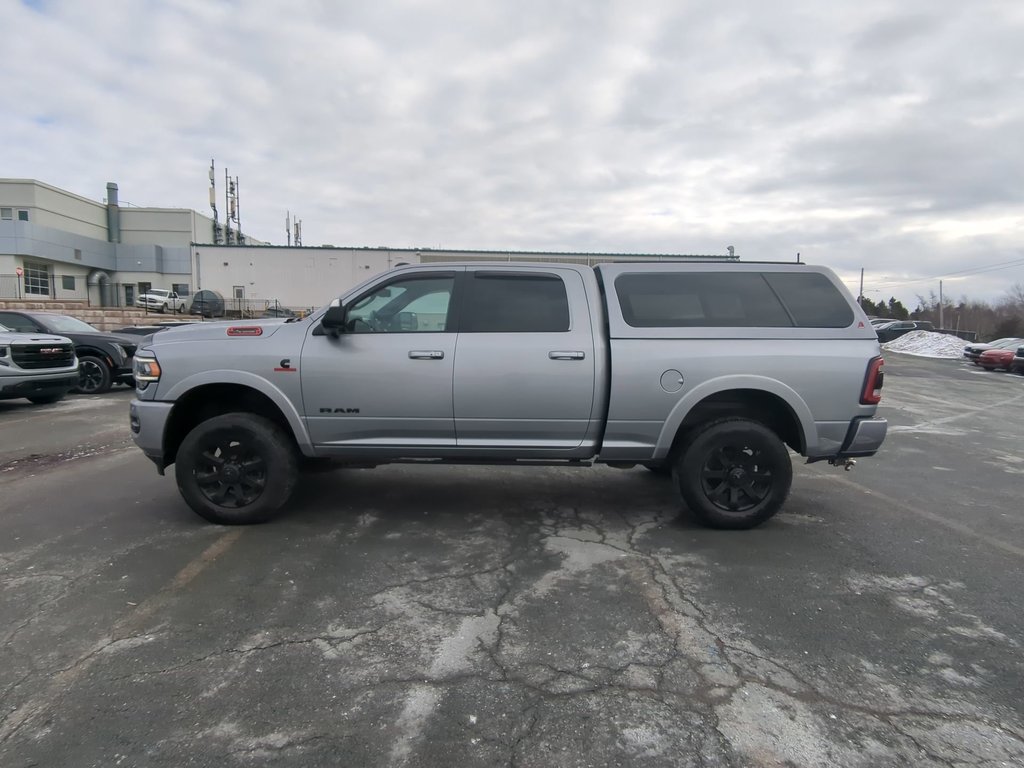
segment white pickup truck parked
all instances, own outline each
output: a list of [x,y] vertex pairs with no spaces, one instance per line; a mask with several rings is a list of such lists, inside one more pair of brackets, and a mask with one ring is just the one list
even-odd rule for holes
[[164,313],[168,311],[179,313],[185,313],[187,300],[179,297],[176,292],[163,289],[151,289],[137,297],[135,303],[137,307]]
[[134,440],[161,472],[174,463],[179,491],[197,514],[221,524],[267,521],[287,502],[304,464],[327,459],[364,466],[392,462],[449,462],[637,466],[672,475],[686,506],[700,521],[716,527],[743,528],[759,524],[780,510],[791,487],[793,452],[849,468],[853,457],[874,455],[886,435],[886,421],[874,417],[883,385],[878,337],[850,294],[829,270],[795,263],[606,263],[595,268],[558,264],[450,264],[406,266],[375,277],[305,318],[208,324],[162,331],[134,356],[138,391],[129,413]]

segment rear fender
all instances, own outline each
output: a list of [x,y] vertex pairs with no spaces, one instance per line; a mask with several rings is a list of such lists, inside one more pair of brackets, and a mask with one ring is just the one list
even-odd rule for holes
[[731,375],[717,378],[704,382],[685,394],[671,411],[658,438],[654,455],[654,459],[663,459],[667,457],[681,425],[691,410],[706,398],[719,393],[734,390],[759,390],[775,395],[785,402],[796,416],[802,433],[804,446],[809,450],[817,444],[817,435],[813,417],[809,408],[796,391],[779,381],[768,377],[748,375]]

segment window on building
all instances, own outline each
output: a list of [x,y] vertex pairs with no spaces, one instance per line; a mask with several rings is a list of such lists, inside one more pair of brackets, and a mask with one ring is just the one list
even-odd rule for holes
[[20,221],[29,222],[29,210],[18,210],[18,220]]
[[140,281],[138,284],[138,290],[140,295],[148,293],[152,286],[151,282]]
[[62,289],[66,291],[74,291],[76,288],[76,277],[71,275],[64,275],[61,277],[62,285]]
[[570,311],[564,282],[558,276],[542,274],[505,273],[473,273],[471,284],[465,295],[466,305],[460,323],[460,331],[479,333],[567,332],[570,328]]
[[445,274],[399,280],[375,289],[356,301],[347,312],[347,324],[352,333],[427,332],[443,332],[447,329],[448,314],[454,283],[454,274]]
[[8,207],[0,207],[0,220],[13,220],[13,209]]
[[27,295],[32,295],[49,296],[51,292],[49,267],[45,264],[35,263],[26,261],[24,264],[24,273],[23,277],[24,285],[24,290]]
[[176,293],[180,297],[187,297],[190,293],[190,288],[189,284],[183,283],[176,284],[172,284],[172,291]]

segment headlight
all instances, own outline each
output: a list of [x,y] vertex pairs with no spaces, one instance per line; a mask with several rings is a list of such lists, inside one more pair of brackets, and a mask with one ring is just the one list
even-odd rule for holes
[[134,360],[133,369],[134,376],[137,382],[144,383],[155,382],[159,381],[161,374],[161,369],[154,355],[150,352],[135,356]]
[[127,353],[125,349],[122,345],[113,342],[112,346],[122,361],[127,358]]

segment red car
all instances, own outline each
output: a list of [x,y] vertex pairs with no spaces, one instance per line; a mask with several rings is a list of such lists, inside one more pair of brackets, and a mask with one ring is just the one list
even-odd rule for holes
[[982,352],[976,363],[987,370],[1009,370],[1014,358],[1015,349],[992,349]]

